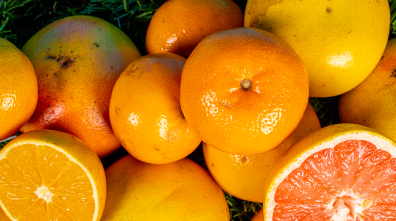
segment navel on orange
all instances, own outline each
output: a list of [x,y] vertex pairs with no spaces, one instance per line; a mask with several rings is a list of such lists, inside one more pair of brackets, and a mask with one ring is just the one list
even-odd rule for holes
[[271,150],[280,144],[294,131],[301,120],[308,102],[308,75],[304,63],[289,45],[277,36],[262,30],[250,28],[237,28],[215,33],[204,39],[196,48],[187,60],[182,73],[180,96],[181,108],[188,123],[197,131],[204,142],[218,149],[229,153],[246,155],[262,153]]
[[382,58],[372,73],[360,84],[352,90],[344,94],[340,98],[338,108],[341,122],[346,123],[353,123],[367,126],[377,130],[396,141],[396,95],[396,39],[391,39],[388,43]]
[[289,149],[273,168],[270,176],[266,181],[264,215],[265,221],[282,220],[390,220],[395,220],[396,193],[396,143],[387,137],[372,129],[364,126],[352,124],[337,124],[320,129],[301,139]]
[[125,220],[134,221],[175,221],[229,221],[230,219],[228,206],[223,192],[206,170],[191,160],[187,158],[172,163],[157,165],[145,163],[137,160],[130,156],[125,156],[106,169],[107,184],[108,188],[106,206],[101,221]]
[[38,96],[37,78],[32,64],[26,55],[10,42],[8,40],[0,38],[0,141],[5,139],[17,133],[20,129],[31,117],[36,107]]
[[314,131],[321,128],[319,120],[313,108],[309,105],[308,105],[303,117],[297,128],[284,142],[274,149],[265,153],[250,155],[240,155],[228,153],[219,150],[204,143],[203,146],[203,151],[206,164],[212,176],[223,190],[232,195],[241,199],[251,201],[263,203],[264,199],[263,192],[265,181],[270,172],[272,167],[276,164],[281,156],[285,153],[287,149],[300,139]]
[[150,21],[146,36],[146,47],[147,53],[169,52],[188,57],[201,40],[213,33],[224,30],[243,26],[243,13],[237,4],[231,0],[172,0],[166,2],[158,8]]
[[253,27],[262,29],[278,35],[291,45],[307,66],[309,77],[310,97],[329,97],[342,94],[352,89],[362,82],[372,71],[379,61],[384,50],[389,36],[390,19],[389,0],[367,0],[363,1],[347,0],[248,0],[245,12],[245,27]]
[[20,131],[25,132],[38,129],[53,129],[70,133],[86,142],[100,157],[104,157],[120,147],[120,143],[113,133],[110,125],[109,114],[109,107],[111,92],[116,81],[124,69],[134,60],[141,55],[127,35],[110,23],[102,19],[90,16],[71,16],[52,23],[42,29],[27,41],[22,50],[32,62],[37,75],[39,92],[39,97],[37,107],[31,119]]
[[93,150],[78,138],[63,132],[48,130],[36,130],[21,135],[9,142],[0,152],[0,205],[6,214],[11,220],[28,221],[56,220],[61,221],[79,220],[84,221],[99,221],[103,211],[106,198],[106,180],[104,170],[100,160]]
[[198,135],[185,120],[181,111],[179,98],[180,94],[180,82],[182,70],[185,63],[185,58],[171,53],[156,53],[141,57],[130,64],[118,79],[115,85],[111,96],[110,109],[110,116],[111,124],[115,134],[118,138],[123,146],[131,155],[140,160],[149,163],[160,164],[173,162],[181,159],[187,156],[197,148],[201,141]]

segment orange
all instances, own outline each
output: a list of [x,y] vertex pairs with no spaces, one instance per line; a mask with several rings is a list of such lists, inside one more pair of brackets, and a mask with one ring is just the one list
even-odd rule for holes
[[188,123],[197,131],[204,142],[216,148],[225,152],[242,155],[248,155],[261,153],[271,150],[280,144],[295,130],[302,118],[308,103],[308,75],[304,63],[289,45],[278,37],[268,32],[257,29],[247,28],[237,28],[215,33],[204,39],[197,47],[187,60],[182,73],[180,96],[181,108]]
[[23,46],[22,50],[32,62],[38,78],[39,97],[37,107],[32,117],[21,131],[25,132],[38,129],[53,129],[70,133],[78,137],[88,144],[100,157],[104,157],[120,147],[120,143],[112,131],[109,118],[109,107],[111,92],[116,80],[129,63],[141,56],[139,52],[129,37],[116,27],[108,22],[92,16],[71,16],[50,24],[39,31]]
[[284,142],[274,149],[264,153],[252,155],[239,155],[227,153],[221,151],[204,143],[203,148],[204,156],[206,164],[212,176],[224,191],[234,196],[244,200],[263,203],[264,199],[263,197],[264,182],[270,172],[272,167],[286,151],[291,146],[297,141],[311,132],[321,128],[319,120],[313,108],[309,104],[298,127]]
[[264,219],[263,213],[263,209],[260,209],[256,215],[255,215],[251,221],[263,221]]
[[6,215],[2,209],[1,208],[0,206],[0,220],[3,221],[11,221]]
[[367,0],[363,1],[349,0],[254,0],[248,0],[245,12],[245,27],[253,27],[262,29],[278,35],[291,45],[307,66],[309,77],[310,97],[329,97],[342,94],[352,89],[362,82],[372,71],[380,59],[388,40],[390,21],[390,12],[388,0]]
[[15,46],[10,42],[4,39],[0,38],[0,117],[0,141],[5,139],[17,133],[20,129],[29,119],[35,110],[38,98],[38,91],[36,75],[30,60]]
[[199,137],[185,120],[180,107],[180,82],[182,70],[186,59],[178,55],[167,53],[157,53],[144,56],[131,63],[121,75],[114,87],[111,98],[110,107],[110,116],[111,124],[115,134],[120,140],[122,145],[131,155],[140,160],[145,162],[157,164],[169,163],[182,159],[194,151],[201,141]]
[[188,57],[199,42],[209,35],[216,32],[232,28],[243,27],[243,13],[237,4],[231,0],[170,0],[162,4],[154,14],[150,22],[146,35],[146,47],[147,53],[169,52]]
[[0,152],[0,207],[11,220],[26,221],[38,221],[49,220],[68,221],[72,220],[99,221],[103,212],[106,195],[106,179],[104,169],[99,158],[91,148],[78,138],[63,132],[48,130],[36,130],[21,135],[9,142]]
[[318,130],[303,138],[293,145],[279,161],[274,166],[265,185],[264,221],[281,220],[391,220],[396,220],[395,210],[396,202],[395,194],[396,190],[396,143],[387,137],[372,129],[364,126],[353,124],[336,124]]
[[172,163],[159,165],[150,164],[139,161],[130,156],[125,156],[106,169],[106,173],[108,189],[108,195],[104,212],[101,221],[126,220],[131,221],[175,221],[230,221],[228,206],[225,197],[221,189],[214,181],[206,170],[194,162],[186,158]]
[[339,102],[339,114],[341,122],[359,124],[367,126],[377,130],[395,140],[396,140],[396,105],[396,96],[395,98],[396,90],[396,39],[392,39],[388,43],[381,60],[369,77],[355,88],[347,93],[341,96]]

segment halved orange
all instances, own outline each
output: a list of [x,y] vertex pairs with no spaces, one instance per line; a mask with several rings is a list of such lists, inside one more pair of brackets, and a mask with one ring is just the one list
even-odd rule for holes
[[47,130],[36,130],[21,135],[8,143],[0,152],[0,206],[11,220],[26,221],[44,221],[48,220],[67,221],[99,221],[103,211],[106,198],[106,181],[104,169],[99,158],[94,151],[79,139],[69,134],[63,132]]
[[274,167],[269,178],[266,182],[264,220],[291,220],[295,221],[302,220],[306,221],[311,220],[341,220],[345,221],[368,220],[372,221],[381,220],[396,220],[396,143],[373,129],[359,125],[351,124],[340,124],[329,126],[316,131],[299,141],[290,148],[286,154]]

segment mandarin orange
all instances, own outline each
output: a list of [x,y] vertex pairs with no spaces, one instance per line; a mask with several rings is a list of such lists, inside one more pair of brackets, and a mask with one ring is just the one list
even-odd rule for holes
[[263,209],[260,209],[256,215],[255,215],[251,221],[263,221],[264,219],[263,213]]
[[150,164],[139,161],[129,155],[122,158],[106,169],[107,186],[108,186],[106,206],[102,217],[102,221],[126,220],[131,221],[211,221],[230,221],[230,216],[228,206],[223,191],[215,182],[207,171],[196,163],[187,158],[171,163],[158,165]]
[[303,117],[296,130],[281,144],[274,149],[265,153],[250,155],[240,155],[223,152],[204,143],[203,148],[204,156],[206,164],[212,176],[223,190],[232,195],[241,199],[256,202],[263,203],[264,199],[263,188],[264,190],[264,183],[272,168],[286,151],[291,146],[300,139],[306,136],[312,132],[321,128],[319,120],[313,108],[309,104]]
[[178,55],[170,53],[156,53],[141,57],[130,64],[120,76],[115,85],[111,96],[110,107],[110,121],[115,134],[120,140],[122,145],[131,155],[140,160],[145,162],[157,164],[169,163],[183,158],[195,150],[201,141],[198,135],[185,120],[180,107],[180,82],[182,70],[186,59]]
[[5,139],[17,133],[20,129],[30,118],[35,110],[38,99],[38,88],[36,75],[32,64],[26,55],[10,42],[8,40],[0,38],[0,117],[0,141]]
[[147,53],[169,52],[188,57],[201,40],[207,36],[218,31],[239,27],[243,27],[243,13],[237,4],[231,0],[171,0],[166,2],[156,11],[151,20],[146,35],[146,47]]
[[261,153],[271,150],[280,144],[295,130],[302,118],[308,103],[308,75],[304,64],[300,58],[288,44],[280,38],[268,32],[252,28],[236,28],[215,33],[204,39],[196,48],[187,60],[182,73],[180,97],[182,111],[189,124],[197,131],[204,142],[222,151],[235,154],[248,155]]
[[25,132],[38,129],[53,129],[68,132],[78,137],[88,144],[102,158],[121,146],[111,129],[109,117],[109,107],[111,92],[116,81],[127,65],[141,55],[129,37],[111,23],[92,16],[71,16],[52,23],[42,29],[29,39],[22,49],[31,60],[38,78],[39,98],[37,107],[32,117],[21,131]]

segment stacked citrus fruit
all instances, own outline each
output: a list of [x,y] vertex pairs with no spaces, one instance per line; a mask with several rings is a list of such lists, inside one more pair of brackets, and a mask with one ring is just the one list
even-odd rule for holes
[[[229,196],[261,204],[253,210],[256,215],[244,217],[252,221],[295,220],[396,220],[396,148],[393,111],[396,62],[394,40],[388,41],[390,20],[389,5],[386,0],[370,0],[359,2],[349,0],[315,1],[246,1],[240,5],[246,6],[245,15],[233,0],[168,0],[159,7],[146,28],[145,44],[136,46],[126,34],[114,25],[100,18],[84,15],[70,16],[56,21],[44,27],[30,38],[20,50],[10,42],[0,38],[0,140],[12,140],[0,150],[0,220],[67,220],[84,221],[115,220],[148,221],[171,220],[214,221],[242,219],[243,213],[234,215],[235,208]],[[341,94],[339,112],[342,123],[321,128],[316,111],[321,111],[316,99],[308,98],[337,96]],[[103,165],[109,155],[113,162],[106,170]],[[115,151],[121,146],[127,151],[123,155]],[[146,48],[148,54],[143,56],[137,48]],[[186,158],[198,155],[195,162]],[[125,11],[129,3],[123,1]],[[12,139],[19,130],[22,134]]]

